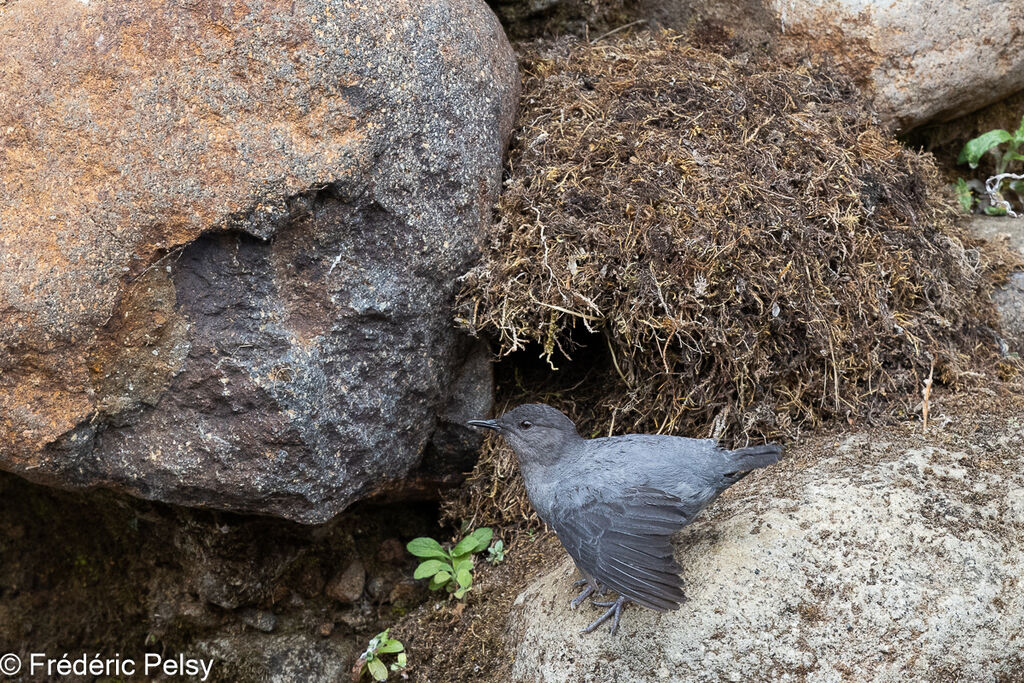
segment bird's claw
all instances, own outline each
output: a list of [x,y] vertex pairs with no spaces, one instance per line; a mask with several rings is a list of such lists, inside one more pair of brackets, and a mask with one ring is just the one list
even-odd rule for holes
[[574,582],[573,586],[577,587],[585,585],[586,586],[580,594],[576,598],[571,601],[570,605],[572,609],[576,609],[580,604],[589,597],[595,594],[601,595],[606,591],[599,582],[587,578],[583,578]]
[[605,591],[598,582],[587,579],[582,579],[577,581],[572,584],[576,587],[583,585],[587,586],[577,597],[571,601],[570,605],[572,609],[576,609],[584,601],[589,597],[595,594],[601,594]]
[[570,605],[571,609],[575,609],[587,598],[591,596],[595,592],[595,588],[591,585],[587,585],[585,589],[574,599],[571,601]]
[[614,601],[608,602],[592,602],[593,605],[608,608],[606,612],[579,633],[583,634],[589,633],[593,631],[600,625],[612,617],[612,622],[610,634],[614,636],[618,626],[623,606],[628,602],[627,598],[621,596]]

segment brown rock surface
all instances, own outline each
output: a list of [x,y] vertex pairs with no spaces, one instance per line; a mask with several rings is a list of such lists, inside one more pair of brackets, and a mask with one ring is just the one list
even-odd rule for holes
[[517,95],[515,59],[492,13],[477,0],[391,2],[127,3],[25,0],[0,8],[0,436],[0,467],[52,485],[111,485],[146,497],[321,522],[388,478],[400,477],[415,464],[449,403],[449,383],[487,384],[486,366],[460,367],[465,345],[448,324],[452,283],[470,264],[493,201]]

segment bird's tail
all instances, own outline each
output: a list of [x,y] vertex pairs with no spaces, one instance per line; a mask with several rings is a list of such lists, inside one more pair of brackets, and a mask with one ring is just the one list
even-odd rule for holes
[[761,445],[748,447],[730,451],[728,453],[730,461],[737,472],[747,472],[777,463],[783,454],[783,448],[780,444],[770,443]]

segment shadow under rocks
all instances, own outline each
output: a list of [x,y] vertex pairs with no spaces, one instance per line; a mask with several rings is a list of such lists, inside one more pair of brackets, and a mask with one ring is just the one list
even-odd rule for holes
[[426,587],[411,580],[415,561],[403,548],[408,539],[422,535],[439,536],[437,503],[359,504],[324,525],[306,526],[274,519],[189,509],[145,501],[106,491],[66,492],[32,484],[12,475],[0,472],[0,652],[18,653],[24,662],[32,652],[73,658],[86,653],[144,661],[145,653],[213,659],[212,680],[335,680],[347,674],[368,640],[426,598]]

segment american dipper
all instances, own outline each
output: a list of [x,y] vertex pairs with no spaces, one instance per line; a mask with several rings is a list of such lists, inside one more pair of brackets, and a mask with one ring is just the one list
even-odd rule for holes
[[542,520],[553,529],[584,578],[576,583],[586,587],[570,604],[574,609],[590,596],[610,589],[618,594],[616,601],[592,603],[608,610],[581,632],[587,634],[612,617],[611,634],[615,634],[624,604],[631,601],[658,611],[675,610],[685,600],[680,566],[674,561],[671,537],[730,486],[751,471],[778,462],[783,450],[777,443],[732,450],[721,449],[714,440],[643,434],[591,439],[581,438],[572,420],[555,408],[542,404],[524,404],[494,420],[469,420],[470,425],[497,430],[514,449],[524,478],[528,497]]

